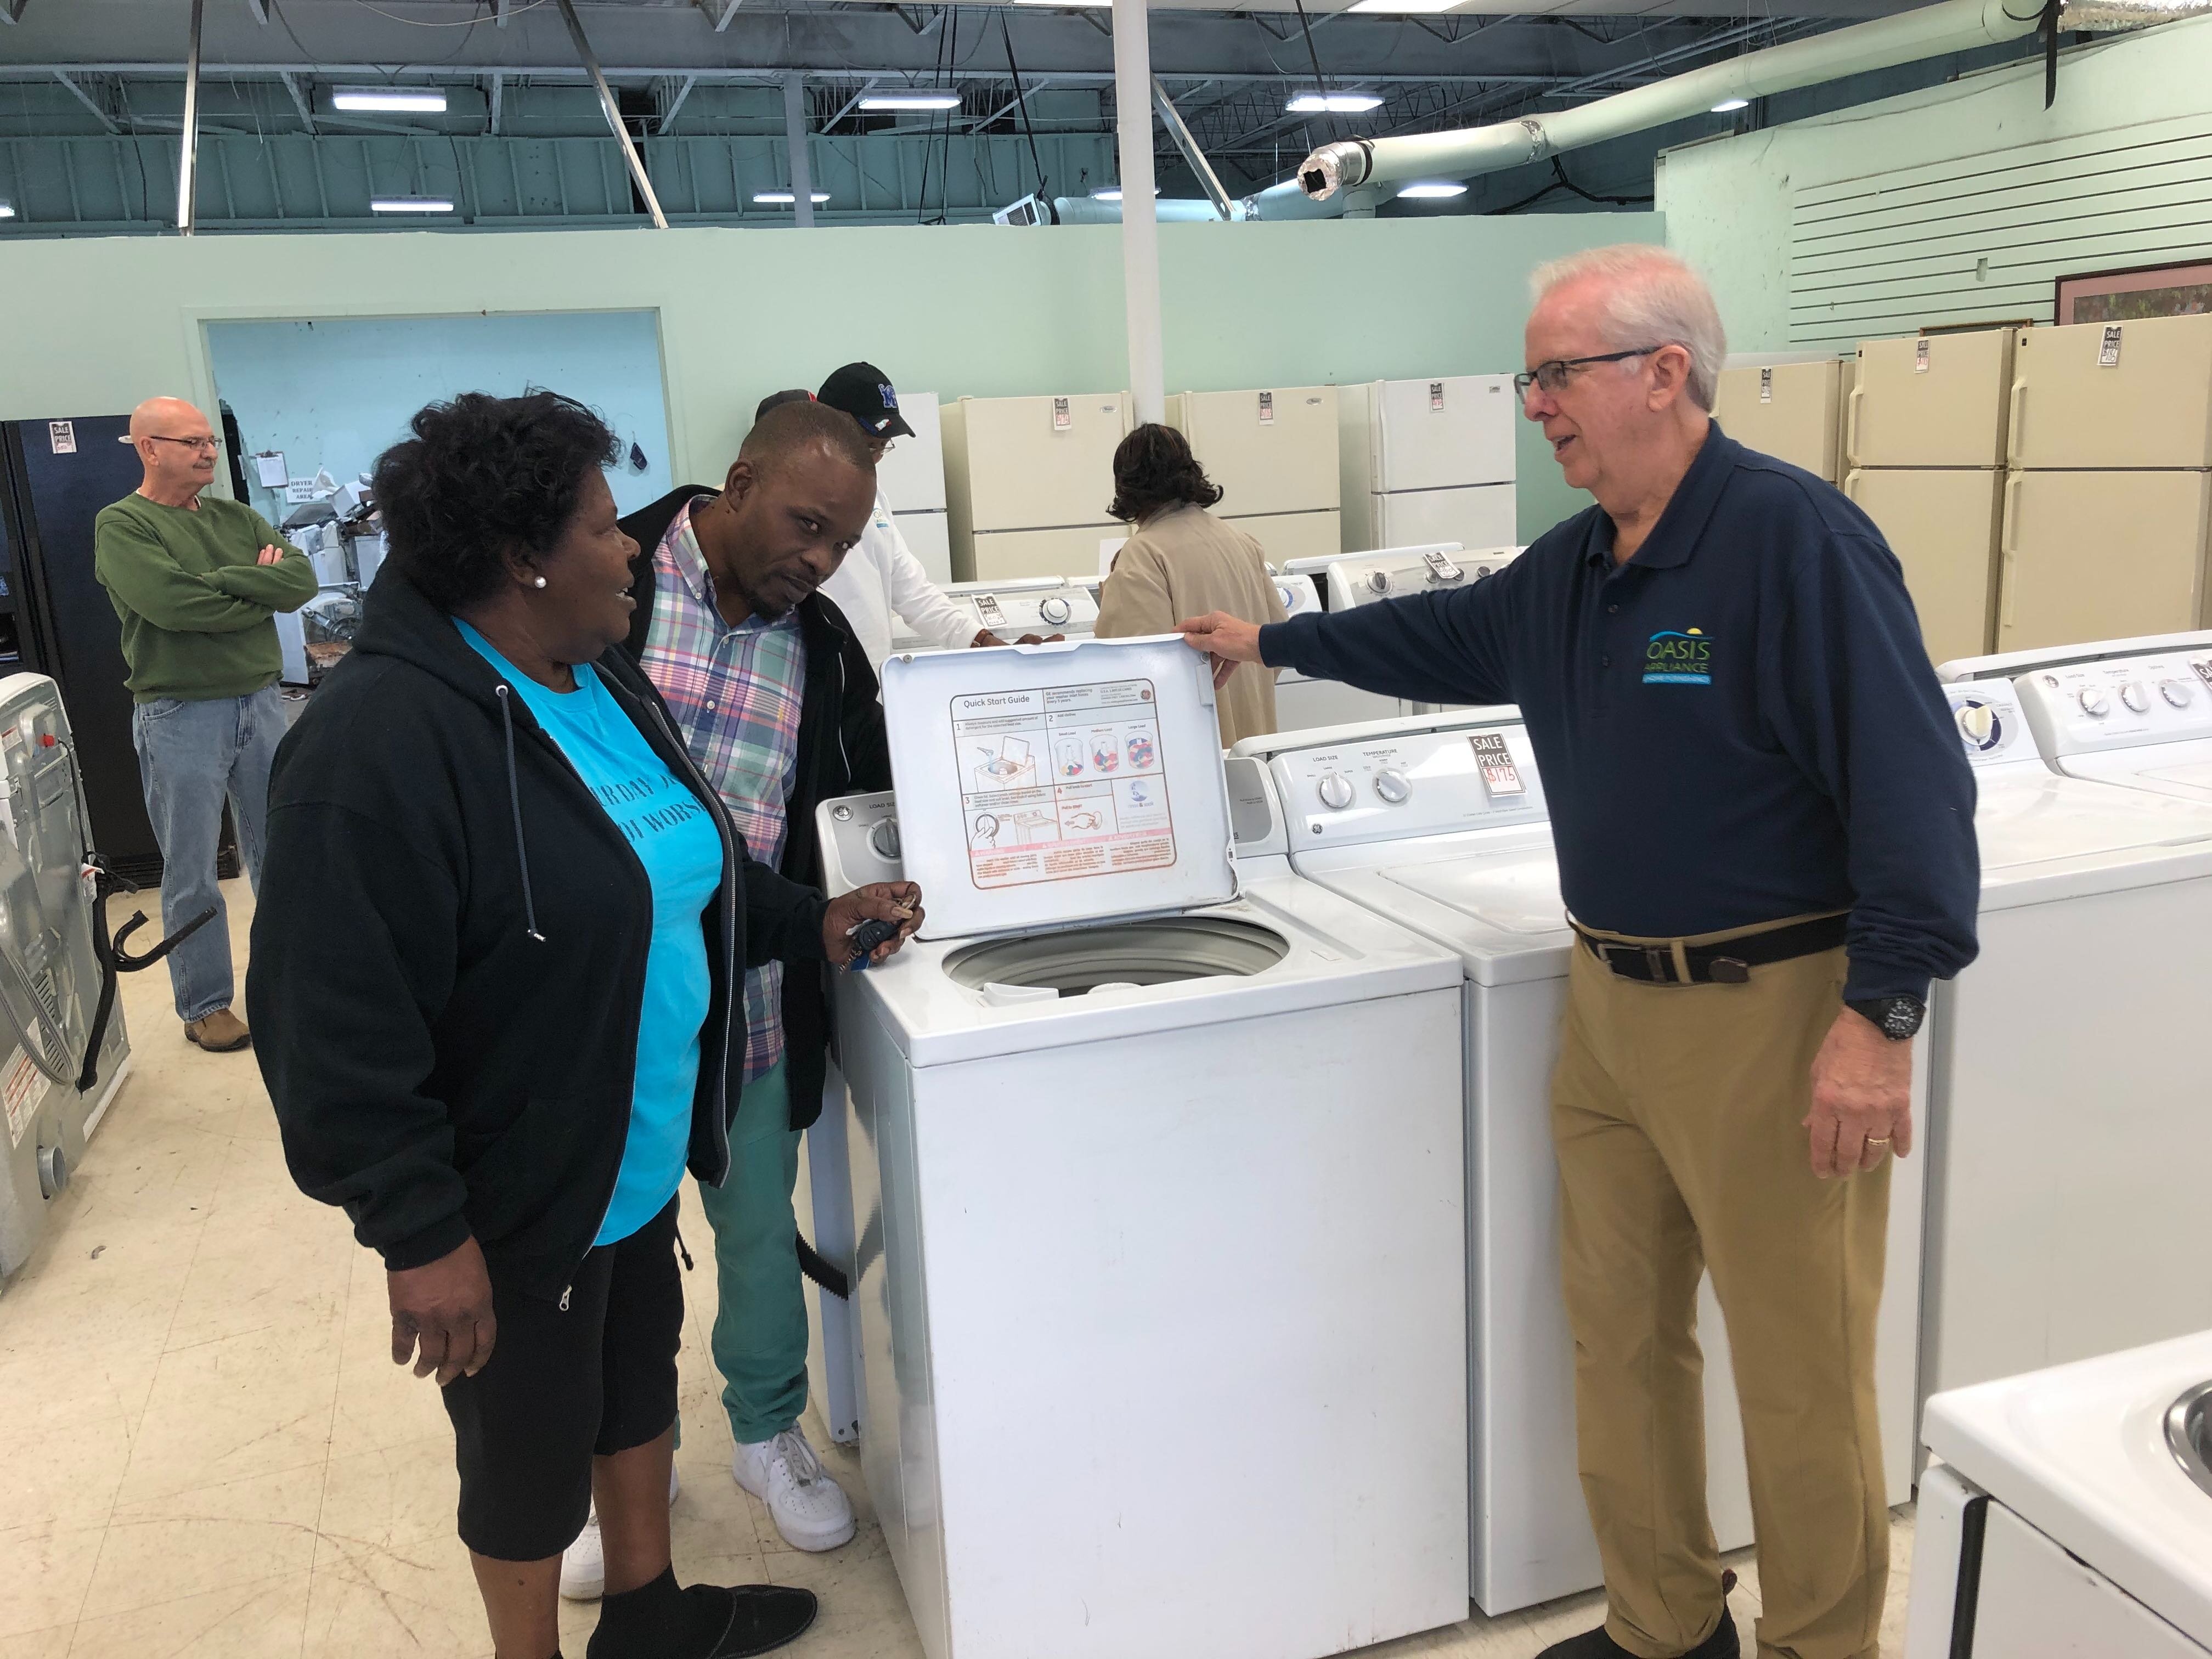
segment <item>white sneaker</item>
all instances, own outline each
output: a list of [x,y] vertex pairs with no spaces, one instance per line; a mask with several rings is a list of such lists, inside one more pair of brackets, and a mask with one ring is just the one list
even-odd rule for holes
[[732,1461],[732,1476],[745,1491],[766,1503],[782,1538],[795,1549],[817,1553],[834,1549],[852,1540],[855,1530],[854,1515],[846,1494],[822,1464],[799,1428],[795,1426],[765,1442],[738,1444]]
[[[559,1585],[561,1596],[572,1601],[590,1601],[600,1599],[604,1592],[605,1571],[603,1539],[594,1503],[589,1511],[584,1529],[562,1555]],[[681,1486],[675,1470],[672,1466],[668,1499],[672,1508]]]

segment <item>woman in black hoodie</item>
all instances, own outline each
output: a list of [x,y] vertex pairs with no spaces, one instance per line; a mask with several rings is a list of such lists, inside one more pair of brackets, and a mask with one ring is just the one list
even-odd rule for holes
[[672,1247],[683,1170],[718,1184],[727,1172],[745,1026],[732,1014],[745,969],[769,961],[848,962],[863,923],[889,923],[879,960],[919,925],[918,890],[885,884],[829,901],[751,860],[648,683],[618,648],[630,625],[630,542],[601,473],[619,447],[591,411],[550,392],[508,400],[473,394],[423,410],[375,472],[391,560],[368,599],[362,635],[278,751],[247,1000],[293,1176],[309,1195],[342,1206],[388,1269],[394,1361],[437,1378],[457,1436],[460,1528],[483,1593],[499,1659],[557,1659],[557,1569],[597,1493],[608,1588],[588,1659],[734,1659],[781,1645],[812,1621],[812,1595],[773,1586],[678,1588],[670,1565],[667,1516],[682,1298]]

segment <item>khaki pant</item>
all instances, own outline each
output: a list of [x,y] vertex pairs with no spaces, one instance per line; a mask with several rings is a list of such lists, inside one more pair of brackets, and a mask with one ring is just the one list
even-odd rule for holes
[[1722,1613],[1721,1567],[1706,1506],[1701,1355],[1694,1326],[1700,1273],[1709,1269],[1728,1326],[1747,1457],[1763,1608],[1757,1638],[1761,1659],[1874,1659],[1887,1587],[1889,1529],[1873,1376],[1875,1334],[1884,1261],[1889,1169],[1825,1182],[1812,1175],[1808,1156],[1809,1068],[1838,1011],[1846,963],[1841,950],[1753,969],[1749,984],[1653,985],[1617,978],[1577,944],[1552,1103],[1561,1183],[1563,1286],[1576,1341],[1578,1467],[1605,1572],[1610,1635],[1643,1659],[1684,1654],[1712,1632]]

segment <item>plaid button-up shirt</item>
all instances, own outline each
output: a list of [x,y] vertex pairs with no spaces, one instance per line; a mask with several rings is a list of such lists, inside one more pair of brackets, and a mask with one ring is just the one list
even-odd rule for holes
[[[668,703],[694,760],[720,793],[753,857],[773,866],[780,861],[786,842],[787,804],[794,780],[805,674],[805,644],[795,612],[769,623],[756,617],[732,627],[717,610],[712,579],[690,526],[692,502],[681,507],[654,553],[656,599],[641,661],[644,671]],[[758,1079],[783,1058],[786,1043],[780,1008],[784,966],[770,963],[746,973],[744,994],[748,1035],[744,1081]]]

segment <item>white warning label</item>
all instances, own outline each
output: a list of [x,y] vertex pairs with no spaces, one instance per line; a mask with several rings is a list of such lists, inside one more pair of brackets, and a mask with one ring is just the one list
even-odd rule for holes
[[951,709],[972,882],[985,890],[1172,866],[1176,860],[1173,823],[1160,751],[1160,728],[1152,682],[1137,679],[957,696]]

